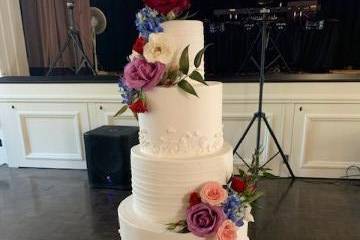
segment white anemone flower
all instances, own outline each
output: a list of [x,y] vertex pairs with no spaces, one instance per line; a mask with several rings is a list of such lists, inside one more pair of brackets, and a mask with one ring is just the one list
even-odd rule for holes
[[173,59],[175,51],[175,50],[171,45],[171,40],[169,36],[165,33],[162,32],[158,33],[154,33],[150,34],[149,39],[147,44],[145,44],[143,54],[146,60],[151,63],[159,62],[164,64],[167,65],[171,63]]
[[251,207],[249,204],[245,204],[244,209],[244,220],[248,221],[249,222],[254,222],[254,218],[252,214],[251,213],[252,208]]

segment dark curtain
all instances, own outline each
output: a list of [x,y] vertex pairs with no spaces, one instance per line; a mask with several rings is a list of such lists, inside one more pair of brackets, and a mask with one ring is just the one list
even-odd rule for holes
[[112,72],[120,72],[128,61],[127,60],[127,56],[131,54],[132,45],[138,34],[135,24],[135,15],[143,5],[142,0],[91,0],[91,6],[97,7],[103,11],[107,19],[107,27],[104,33],[97,36],[97,53],[99,64],[99,69]]
[[[61,46],[65,43],[67,36],[67,23],[66,0],[20,0],[21,5],[23,25],[28,58],[29,65],[30,69],[35,68],[47,68],[54,59],[56,55],[60,50]],[[75,15],[75,22],[80,32],[80,37],[87,55],[92,60],[92,53],[91,31],[90,20],[90,7],[89,0],[75,0],[75,7],[74,11]],[[63,55],[61,60],[57,67],[67,68],[74,66],[72,51],[67,50]]]
[[360,67],[360,0],[321,0],[322,8],[322,15],[328,19],[338,19],[340,23],[339,30],[339,40],[338,42],[336,56],[334,60],[334,67],[339,68],[343,68],[349,66]]

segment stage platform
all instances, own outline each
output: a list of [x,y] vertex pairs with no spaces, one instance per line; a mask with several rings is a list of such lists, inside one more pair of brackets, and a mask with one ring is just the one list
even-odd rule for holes
[[[360,82],[360,70],[335,70],[330,73],[271,73],[266,75],[266,82],[280,82],[278,83],[287,82]],[[72,75],[56,76],[22,76],[0,77],[0,84],[3,83],[71,83],[116,83],[118,80],[118,76],[114,74],[110,75],[86,76],[77,75],[77,76]],[[258,76],[255,74],[248,74],[246,75],[210,75],[206,77],[206,80],[211,81],[220,81],[226,83],[250,83],[258,81]]]

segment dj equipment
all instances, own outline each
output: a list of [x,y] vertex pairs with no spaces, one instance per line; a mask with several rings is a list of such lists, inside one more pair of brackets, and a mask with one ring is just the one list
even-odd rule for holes
[[[315,0],[306,1],[289,1],[287,6],[283,6],[281,2],[278,7],[270,7],[252,8],[230,9],[214,9],[214,16],[228,16],[228,20],[232,20],[245,19],[255,20],[262,17],[262,14],[265,13],[272,16],[276,20],[280,19],[287,22],[289,21],[293,21],[297,19],[312,19],[315,15],[321,8],[320,4]],[[259,0],[259,5],[265,6],[273,1]],[[271,18],[271,16],[268,17]]]
[[84,134],[86,158],[89,182],[91,187],[117,188],[126,190],[131,189],[130,151],[133,146],[139,144],[138,135],[139,127],[119,126],[103,126],[90,131]]
[[67,49],[71,47],[73,52],[74,62],[74,71],[77,75],[83,67],[87,67],[91,70],[92,74],[96,75],[94,68],[91,63],[84,50],[80,36],[78,30],[76,29],[74,17],[74,8],[75,0],[67,0],[66,2],[68,21],[68,34],[67,39],[63,46],[61,47],[59,52],[54,59],[54,61],[50,64],[49,69],[46,75],[49,76],[52,72],[54,68],[61,59],[61,57]]
[[320,10],[320,6],[318,3],[318,1],[290,1],[292,2],[288,2],[288,6],[287,4],[290,14],[291,12],[294,19],[298,18],[302,19],[302,18],[306,19],[310,19]]
[[272,8],[257,8],[235,9],[218,9],[213,12],[217,16],[229,16],[229,19],[239,19],[243,25],[246,30],[250,30],[256,27],[258,28],[258,32],[247,53],[245,58],[239,68],[238,72],[242,72],[249,60],[251,60],[258,70],[260,71],[260,65],[256,59],[254,55],[257,48],[256,47],[261,44],[261,33],[262,23],[266,20],[268,29],[267,33],[268,35],[266,45],[270,44],[270,48],[274,49],[275,53],[271,60],[265,65],[265,70],[266,70],[273,66],[276,62],[281,61],[282,64],[285,71],[290,72],[290,69],[284,57],[276,43],[275,39],[271,36],[270,32],[271,28],[275,27],[279,30],[284,30],[287,24],[284,22],[278,22],[280,14],[286,15],[288,12],[288,8],[284,7],[276,7]]
[[[238,156],[244,163],[249,168],[255,164],[256,169],[261,169],[271,161],[278,155],[280,155],[292,178],[296,178],[288,162],[288,156],[285,154],[270,125],[263,110],[263,89],[265,81],[265,71],[266,51],[270,40],[276,49],[276,45],[270,37],[269,31],[272,25],[278,18],[276,14],[279,13],[287,13],[288,9],[281,7],[276,8],[263,8],[241,9],[217,10],[215,14],[227,14],[250,15],[250,21],[256,21],[260,31],[255,42],[261,38],[261,46],[260,65],[257,65],[259,70],[259,95],[258,110],[254,115],[234,149],[233,154]],[[269,132],[278,150],[278,152],[271,157],[262,165],[260,165],[259,161],[253,159],[251,166],[246,162],[238,152],[239,147],[243,142],[249,132],[250,129],[257,119],[257,126],[256,145],[255,154],[259,155],[261,152],[260,140],[261,136],[261,129],[262,121],[264,121],[265,125]],[[282,56],[278,49],[277,50],[281,59]],[[255,14],[256,18],[253,17]],[[284,63],[286,63],[284,59]]]
[[[273,1],[269,0],[260,0],[256,2],[263,7],[253,8],[227,9],[216,9],[213,13],[219,22],[234,23],[244,26],[243,27],[246,31],[250,31],[254,29],[258,31],[254,41],[252,41],[247,52],[238,69],[236,72],[243,73],[245,68],[249,66],[249,61],[254,64],[257,70],[260,70],[260,64],[256,59],[255,55],[259,55],[257,50],[259,45],[261,44],[261,34],[262,22],[266,20],[268,29],[267,33],[268,35],[266,44],[269,51],[269,60],[265,64],[265,71],[271,68],[274,71],[280,71],[291,72],[290,67],[277,44],[278,40],[286,30],[290,24],[297,23],[305,30],[309,30],[316,29],[320,30],[324,28],[324,21],[315,20],[316,13],[320,10],[320,6],[317,1],[295,1],[289,2],[286,7],[280,2],[279,7],[269,7]],[[264,19],[264,14],[266,15],[266,19]]]

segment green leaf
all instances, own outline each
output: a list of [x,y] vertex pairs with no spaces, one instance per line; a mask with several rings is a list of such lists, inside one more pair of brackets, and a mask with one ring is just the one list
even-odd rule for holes
[[146,103],[146,98],[145,91],[142,89],[144,88],[142,88],[139,93],[139,99]]
[[177,18],[179,20],[186,20],[191,18],[197,15],[198,13],[198,11],[192,14],[189,13],[191,12],[186,12],[186,14],[182,14],[184,15]]
[[179,233],[190,233],[190,231],[189,231],[187,226],[184,227],[177,232]]
[[262,192],[256,192],[253,196],[247,199],[246,198],[246,202],[251,203],[255,201],[264,195],[264,193]]
[[208,85],[204,80],[203,76],[197,71],[195,70],[188,76],[192,79],[201,83],[205,85]]
[[263,172],[262,175],[262,177],[267,178],[279,178],[279,177],[268,172]]
[[189,233],[189,231],[187,227],[187,224],[185,220],[181,220],[175,223],[171,223],[165,225],[167,226],[166,228],[167,230],[179,233]]
[[186,14],[178,18],[178,20],[186,20],[188,18],[189,14],[189,12],[186,12]]
[[239,168],[238,169],[240,178],[241,177],[247,176],[246,175],[245,171]]
[[194,60],[194,64],[197,69],[201,64],[201,63],[205,50],[212,45],[214,44],[209,44],[207,45],[197,53]]
[[181,55],[179,64],[180,69],[179,69],[183,74],[187,75],[189,71],[189,44],[183,51]]
[[261,167],[263,168],[258,169],[260,170],[264,172],[265,171],[269,171],[273,169],[269,168]]
[[187,81],[183,79],[184,80],[182,80],[177,84],[178,86],[179,87],[186,92],[195,96],[198,97],[198,96],[195,90],[191,84]]
[[129,106],[125,105],[114,115],[114,119],[115,118],[119,116],[125,112],[128,108],[128,107]]

